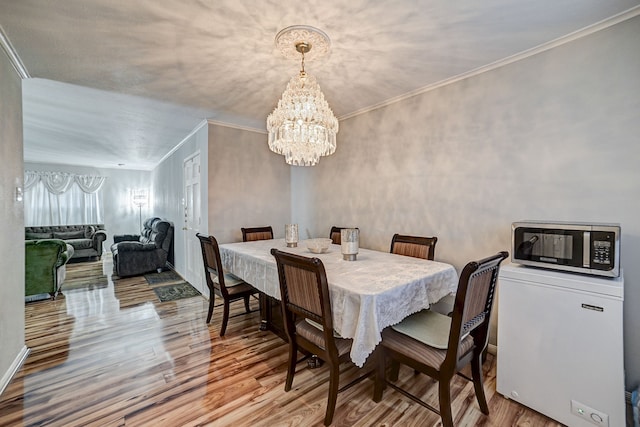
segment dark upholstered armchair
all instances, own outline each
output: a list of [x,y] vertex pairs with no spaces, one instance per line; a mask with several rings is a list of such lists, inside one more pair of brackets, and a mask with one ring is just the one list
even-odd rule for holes
[[173,248],[174,227],[170,222],[156,217],[145,220],[141,235],[114,235],[114,243],[111,247],[115,274],[121,277],[138,275],[154,271],[160,271],[165,268],[168,260],[172,260],[171,255]]

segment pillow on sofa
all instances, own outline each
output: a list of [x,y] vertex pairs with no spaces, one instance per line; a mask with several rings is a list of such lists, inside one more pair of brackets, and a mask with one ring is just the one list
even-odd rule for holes
[[53,238],[53,233],[45,233],[29,232],[25,232],[25,240],[31,240],[48,239]]
[[88,239],[94,238],[93,237],[96,231],[95,227],[91,225],[87,225],[85,228],[84,233],[84,237]]
[[53,237],[57,239],[67,240],[68,239],[78,239],[85,238],[85,234],[84,230],[78,230],[80,231],[58,232],[53,232]]

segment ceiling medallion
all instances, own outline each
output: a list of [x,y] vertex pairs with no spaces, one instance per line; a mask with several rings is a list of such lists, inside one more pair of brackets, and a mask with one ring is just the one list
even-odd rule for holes
[[320,58],[328,54],[330,47],[330,40],[327,34],[319,29],[310,26],[302,25],[295,25],[283,29],[276,35],[275,40],[276,49],[287,59],[298,59],[300,54],[296,47],[299,43],[305,43],[309,45],[309,51],[305,53],[305,60],[309,61]]
[[330,45],[329,37],[323,32],[310,26],[295,26],[286,28],[278,33],[275,41],[279,51],[287,58],[301,57],[301,70],[297,76],[292,77],[275,109],[267,118],[268,144],[271,151],[284,155],[287,164],[298,166],[315,166],[321,157],[333,154],[336,148],[336,136],[339,126],[338,121],[325,99],[315,78],[305,71],[305,59],[322,57],[328,53]]

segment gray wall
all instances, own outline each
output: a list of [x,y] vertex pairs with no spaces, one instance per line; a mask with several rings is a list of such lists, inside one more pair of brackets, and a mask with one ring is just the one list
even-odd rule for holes
[[198,128],[182,142],[178,149],[152,171],[153,215],[168,219],[174,224],[174,251],[175,255],[174,264],[175,270],[184,276],[186,268],[184,232],[182,228],[184,224],[184,191],[183,164],[185,159],[199,151],[201,155],[201,187],[202,209],[201,215],[203,223],[200,228],[207,231],[207,224],[206,203],[208,191],[208,184],[206,178],[208,142],[208,128],[206,124]]
[[241,227],[261,226],[272,225],[276,239],[284,236],[284,224],[291,221],[291,200],[290,167],[284,163],[284,157],[273,153],[267,148],[267,134],[209,124],[209,169],[208,173],[209,191],[208,211],[209,215],[209,232],[217,238],[220,243],[242,241]]
[[107,233],[107,239],[104,244],[104,250],[108,252],[113,240],[113,236],[119,234],[137,234],[140,229],[140,214],[142,214],[142,220],[151,215],[151,206],[147,206],[140,209],[131,203],[131,193],[132,189],[145,188],[151,191],[151,171],[145,171],[121,169],[98,168],[53,164],[25,163],[25,169],[39,171],[52,171],[82,174],[95,174],[107,177],[102,187],[103,199],[103,219]]
[[312,169],[293,168],[293,181],[306,183],[295,187],[292,199],[305,202],[301,208],[295,202],[293,217],[319,235],[327,234],[331,225],[355,225],[361,228],[361,246],[387,251],[393,233],[439,236],[435,259],[454,264],[459,271],[467,261],[510,248],[510,223],[524,219],[611,222],[622,223],[622,264],[626,283],[624,331],[627,387],[636,387],[640,381],[640,262],[640,166],[640,48],[640,21],[638,17],[589,36],[517,62],[341,122],[337,152]]
[[21,80],[2,50],[0,54],[0,157],[2,165],[0,169],[0,272],[2,272],[2,283],[0,287],[0,390],[8,382],[10,373],[16,368],[20,358],[20,354],[26,350],[24,330],[25,326],[24,291],[25,266],[23,240],[24,242],[24,230],[23,203],[15,200],[15,187],[23,187],[22,103]]

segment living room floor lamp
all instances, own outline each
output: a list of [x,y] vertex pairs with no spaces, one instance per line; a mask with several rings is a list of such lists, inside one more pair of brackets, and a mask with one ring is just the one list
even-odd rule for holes
[[148,205],[149,195],[147,189],[133,189],[132,192],[132,203],[139,208],[139,220],[140,230],[142,230],[142,216],[141,211],[142,207]]

